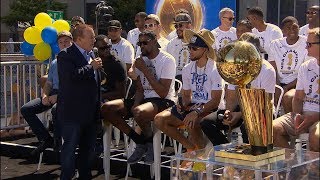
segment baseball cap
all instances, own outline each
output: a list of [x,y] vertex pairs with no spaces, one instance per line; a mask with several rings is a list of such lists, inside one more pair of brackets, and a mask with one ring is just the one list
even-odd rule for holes
[[[146,36],[150,38],[152,40],[157,40],[156,34],[152,31],[146,30],[142,32],[142,34],[141,32],[139,36]],[[160,48],[161,48],[160,43],[159,45],[158,40],[157,43],[157,47]]]
[[160,18],[155,14],[150,14],[144,19],[146,20],[150,19],[155,20],[159,25],[160,23]]
[[108,27],[113,28],[118,28],[118,29],[122,28],[122,26],[120,22],[121,21],[115,20],[110,20],[108,26]]
[[191,16],[185,13],[180,13],[176,15],[174,19],[174,23],[179,23],[186,22],[191,23],[192,21],[191,17],[189,17]]
[[72,39],[73,39],[72,34],[68,31],[64,31],[66,30],[59,32],[58,34],[58,38],[57,39],[61,38],[62,37],[68,37]]

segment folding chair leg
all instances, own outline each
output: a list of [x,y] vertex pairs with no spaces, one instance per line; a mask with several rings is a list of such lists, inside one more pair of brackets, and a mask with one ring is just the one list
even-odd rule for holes
[[[161,179],[161,131],[154,127],[153,131],[154,131],[153,143],[154,153],[154,168],[155,180],[159,180]],[[158,152],[159,150],[160,152]]]
[[43,152],[41,152],[39,156],[39,162],[38,160],[37,170],[35,171],[39,171],[41,167],[42,160],[43,156]]
[[103,161],[103,165],[105,176],[105,180],[109,180],[110,178],[110,151],[111,141],[112,125],[107,125],[105,129],[105,132],[103,136],[103,142],[104,152]]

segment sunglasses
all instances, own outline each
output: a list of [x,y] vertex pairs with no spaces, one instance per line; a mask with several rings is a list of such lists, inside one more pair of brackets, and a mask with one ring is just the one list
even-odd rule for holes
[[236,19],[233,17],[222,17],[228,19],[230,21],[232,21]]
[[138,41],[137,44],[138,46],[142,46],[142,45],[146,46],[151,40],[146,40],[148,41]]
[[107,46],[98,47],[99,50],[103,51],[107,49],[110,49],[111,47],[111,45],[105,45]]
[[200,49],[200,47],[192,46],[188,46],[188,48],[189,50],[196,51]]
[[316,15],[317,13],[317,11],[307,11],[306,14],[309,15]]
[[174,26],[176,29],[184,27],[183,26],[183,24],[175,24]]
[[153,24],[145,24],[144,27],[146,28],[150,27],[148,28],[152,28],[156,26],[158,24],[153,23],[155,24],[151,23]]
[[320,44],[320,42],[306,42],[306,48],[310,48],[313,44]]

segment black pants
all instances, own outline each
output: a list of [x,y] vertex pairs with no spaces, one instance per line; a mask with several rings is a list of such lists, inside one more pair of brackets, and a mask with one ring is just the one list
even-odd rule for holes
[[[219,120],[218,117],[219,114],[224,114],[225,110],[219,110],[213,113],[212,113],[205,118],[200,124],[201,128],[204,133],[212,143],[214,146],[217,145],[224,144],[229,142],[226,136],[223,132],[228,130],[229,126],[224,125],[222,124],[222,120]],[[234,127],[240,127],[242,134],[243,141],[244,143],[248,143],[248,140],[246,131],[242,120],[240,120]]]

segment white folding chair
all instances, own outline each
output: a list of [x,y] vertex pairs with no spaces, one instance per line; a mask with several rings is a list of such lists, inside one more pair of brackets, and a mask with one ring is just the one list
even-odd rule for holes
[[[282,99],[284,94],[284,90],[281,86],[277,85],[274,86],[279,89],[281,92],[280,97],[279,95],[279,99],[275,109],[274,116],[274,117],[278,117],[278,115]],[[273,98],[274,100],[274,96],[273,94]]]

